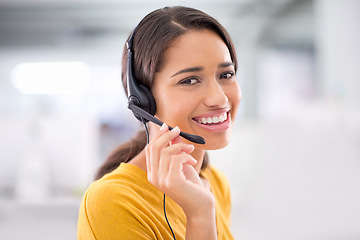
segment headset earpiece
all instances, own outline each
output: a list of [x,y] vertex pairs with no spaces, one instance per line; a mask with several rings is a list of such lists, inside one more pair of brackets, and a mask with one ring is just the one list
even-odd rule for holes
[[[153,116],[156,112],[156,103],[154,98],[149,88],[145,86],[140,84],[135,77],[133,66],[134,62],[133,55],[133,51],[132,47],[134,35],[136,31],[136,28],[129,38],[126,44],[127,48],[127,80],[128,102],[128,106],[135,105],[139,107]],[[134,112],[133,111],[134,116],[141,122],[145,122],[149,121]]]

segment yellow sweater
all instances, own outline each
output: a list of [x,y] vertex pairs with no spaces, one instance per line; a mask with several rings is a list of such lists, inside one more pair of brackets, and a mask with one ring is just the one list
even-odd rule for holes
[[[163,213],[163,193],[153,186],[147,180],[146,172],[133,165],[122,163],[117,169],[94,182],[85,193],[79,212],[78,223],[78,240],[99,240],[122,239],[126,240],[143,239],[172,239],[172,235]],[[230,212],[231,204],[229,186],[224,176],[216,169],[212,166],[209,166],[200,174],[210,182],[210,188],[216,200],[216,219],[218,239],[233,239],[230,230]],[[181,240],[185,239],[186,224],[186,218],[181,208],[171,199],[167,195],[166,200],[166,213],[177,240]]]

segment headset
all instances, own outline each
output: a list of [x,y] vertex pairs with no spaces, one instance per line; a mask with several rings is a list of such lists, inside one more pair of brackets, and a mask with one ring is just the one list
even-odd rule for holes
[[[128,104],[128,108],[133,112],[134,116],[146,126],[146,122],[150,121],[162,127],[163,122],[154,116],[156,112],[156,103],[154,98],[149,88],[143,85],[139,84],[135,77],[134,70],[134,62],[133,41],[134,37],[137,27],[136,27],[131,34],[126,44],[127,52],[127,82]],[[180,136],[192,142],[199,144],[205,144],[205,140],[201,136],[189,134],[190,133],[180,132]],[[169,131],[173,128],[169,126]]]

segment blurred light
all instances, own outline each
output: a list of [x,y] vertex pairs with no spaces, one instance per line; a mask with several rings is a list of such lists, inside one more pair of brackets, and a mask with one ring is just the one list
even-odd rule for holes
[[15,66],[12,71],[12,81],[15,87],[23,94],[79,94],[85,92],[89,86],[90,80],[90,73],[89,68],[86,63],[82,62],[33,62],[31,63],[22,63]]

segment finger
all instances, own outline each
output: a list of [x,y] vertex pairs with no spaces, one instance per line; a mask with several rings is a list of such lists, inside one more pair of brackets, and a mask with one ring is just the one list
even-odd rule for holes
[[[146,160],[148,176],[148,180],[151,182],[155,181],[155,179],[159,177],[158,176],[157,172],[158,172],[161,150],[165,147],[169,146],[170,141],[176,137],[177,136],[179,136],[180,130],[177,126],[170,131],[168,131],[168,127],[165,125],[163,125],[162,130],[158,132],[156,137],[153,139],[151,141],[146,147],[146,151],[147,155]],[[193,150],[184,148],[185,153],[186,152],[193,151]],[[167,167],[169,165],[167,165],[163,167]],[[166,128],[166,130],[163,129]]]
[[153,176],[157,174],[153,174],[154,168],[155,167],[152,167],[151,155],[152,156],[155,154],[151,154],[150,151],[149,146],[146,146],[145,149],[146,158],[146,162],[147,178],[150,183],[154,182],[153,181]]
[[177,143],[181,143],[182,141],[181,137],[180,136],[176,136],[173,140],[170,141],[170,145],[177,144]]
[[164,133],[156,139],[156,145],[160,147],[165,147],[169,145],[172,140],[178,136],[179,136],[180,132],[180,131],[179,127],[175,127],[170,131],[168,131]]
[[145,146],[146,162],[146,166],[148,177],[149,175],[152,170],[150,160],[150,149],[149,151],[148,146],[149,145]]
[[199,185],[203,185],[202,184],[201,180],[197,172],[194,167],[189,164],[184,164],[183,167],[183,174],[185,175],[186,179],[190,181]]
[[[170,131],[168,131],[168,127],[165,123],[162,127],[162,128],[150,142],[147,146],[146,148],[149,154],[149,158],[146,160],[151,161],[152,154],[157,152],[158,153],[159,153],[161,149],[169,145],[170,141],[174,139],[175,137],[179,136],[180,130],[177,126]],[[152,166],[152,162],[147,162],[148,164]]]
[[176,155],[176,154],[185,153],[189,154],[190,153],[194,151],[195,147],[194,145],[185,143],[176,143],[178,144],[174,144],[162,149],[161,152],[161,154]]
[[146,157],[146,162],[147,168],[148,178],[151,178],[152,169],[157,169],[158,154],[156,154],[156,150],[152,146],[161,135],[168,131],[168,127],[165,123],[161,126],[160,131],[157,132],[154,137],[149,144],[145,147]]
[[165,131],[164,129],[167,125],[163,125],[163,127],[157,136],[157,138],[153,139],[146,148],[147,156],[147,166],[149,166],[148,173],[148,181],[156,185],[159,179],[167,174],[169,167],[169,161],[171,158],[171,153],[175,150],[176,154],[182,151],[188,153],[192,152],[194,147],[185,146],[186,144],[169,149],[163,153],[162,152],[165,147],[169,146],[170,141],[176,137],[179,136],[180,130],[178,127],[176,127],[170,131],[166,130],[166,132],[162,133],[161,131]]
[[[165,148],[161,150],[161,156],[159,161],[159,165],[158,174],[159,178],[163,178],[168,175],[170,163],[175,160],[173,159],[181,158],[179,159],[183,158],[182,162],[185,162],[188,157],[187,155],[193,151],[195,147],[192,145],[187,144],[183,143],[178,143]],[[196,164],[196,160],[194,159],[189,163],[192,164]]]
[[160,129],[160,130],[156,132],[156,133],[152,139],[152,141],[156,141],[156,139],[157,139],[166,132],[169,131],[169,128],[166,123],[163,123],[163,124]]
[[184,174],[183,169],[184,171],[184,166],[188,166],[192,168],[194,176],[191,177],[194,178],[199,178],[199,176],[196,171],[191,165],[195,165],[196,161],[191,155],[187,154],[179,154],[173,156],[169,166],[168,175],[168,181],[175,185],[184,183],[187,179],[190,172],[186,174]]

